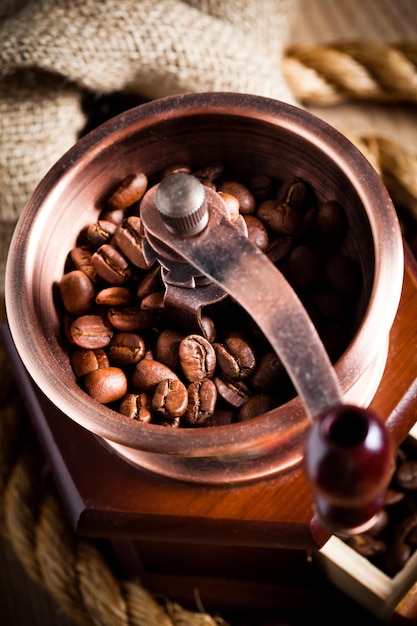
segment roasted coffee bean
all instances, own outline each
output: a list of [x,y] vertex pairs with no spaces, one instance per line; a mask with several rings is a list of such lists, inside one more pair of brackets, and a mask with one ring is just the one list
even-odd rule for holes
[[90,396],[102,404],[108,404],[121,399],[127,392],[128,384],[126,376],[122,369],[115,367],[108,367],[95,370],[87,374],[84,379],[85,389]]
[[320,263],[318,255],[314,248],[310,245],[306,244],[295,246],[289,255],[287,263],[287,276],[290,283],[296,290],[303,290],[312,289],[319,277]]
[[222,375],[214,377],[213,381],[217,389],[217,393],[220,398],[225,401],[228,405],[237,409],[241,407],[250,397],[250,393],[246,385],[243,384],[242,381],[233,381]]
[[181,173],[189,174],[191,173],[191,169],[188,165],[184,164],[175,164],[166,168],[165,168],[161,174],[161,179],[174,174]]
[[75,268],[83,271],[90,279],[94,284],[97,279],[97,273],[93,265],[92,260],[92,254],[89,249],[83,246],[79,246],[72,249],[69,254],[70,259],[72,263]]
[[140,306],[142,310],[152,313],[158,314],[163,313],[164,307],[164,292],[160,291],[154,292],[149,294],[142,299]]
[[350,547],[363,556],[367,557],[371,557],[386,551],[386,545],[384,542],[377,539],[366,533],[363,533],[359,535],[354,535],[349,538],[346,542]]
[[76,348],[71,355],[71,365],[77,377],[81,378],[90,372],[110,365],[106,352],[102,349],[94,349]]
[[145,393],[136,394],[130,393],[123,398],[119,406],[119,412],[124,415],[130,418],[145,423],[152,421],[153,413],[151,403],[151,397]]
[[270,259],[273,264],[279,264],[288,254],[291,250],[293,245],[293,240],[291,237],[283,236],[281,237],[276,237],[270,241],[265,251],[266,256]]
[[215,411],[212,415],[208,416],[204,424],[205,427],[211,427],[226,426],[233,423],[235,415],[234,411],[225,409],[221,409]]
[[157,317],[155,311],[146,311],[139,306],[137,307],[130,307],[112,308],[107,311],[107,318],[113,328],[124,332],[143,332],[151,329],[157,320]]
[[239,208],[239,202],[237,198],[231,194],[219,191],[219,195],[225,203],[228,215],[231,222],[234,223],[237,221],[240,215]]
[[276,200],[266,200],[257,207],[256,216],[272,234],[290,236],[296,235],[301,225],[302,220],[300,215],[296,210],[284,203],[282,203]]
[[217,188],[215,183],[207,179],[200,179],[200,181],[205,187],[209,188],[214,191],[217,191]]
[[248,235],[248,239],[256,246],[263,251],[267,249],[269,245],[269,239],[268,232],[262,221],[253,215],[245,215],[244,218],[247,227]]
[[155,265],[155,266],[147,272],[143,278],[139,281],[137,289],[137,294],[138,298],[142,299],[154,292],[159,290],[163,288],[162,280],[161,275],[161,269],[159,265]]
[[324,239],[327,245],[333,250],[337,250],[339,247],[348,229],[348,221],[343,207],[336,200],[331,200],[319,205],[316,217],[317,228],[319,233]]
[[266,352],[260,358],[255,370],[250,379],[250,385],[257,393],[277,393],[278,390],[283,378],[286,374],[286,371],[279,357],[273,352]]
[[117,227],[115,223],[111,221],[102,219],[88,226],[86,233],[88,241],[96,245],[101,245],[105,243],[110,243],[115,232]]
[[411,555],[411,548],[408,544],[399,542],[395,542],[387,547],[384,556],[383,560],[386,572],[391,576],[395,576],[402,569],[409,559]]
[[99,218],[108,221],[110,221],[117,225],[121,224],[126,217],[126,210],[121,208],[117,209],[118,208],[112,209],[110,207],[106,207],[100,214]]
[[103,348],[109,344],[113,335],[113,330],[107,319],[99,315],[85,315],[79,317],[71,323],[70,334],[72,342],[76,345],[82,348],[92,349]]
[[174,418],[165,416],[161,414],[161,415],[158,416],[158,420],[154,422],[156,423],[160,426],[168,428],[178,428],[180,427],[180,423],[181,417],[176,417]]
[[258,201],[261,201],[265,199],[270,198],[274,195],[276,183],[270,176],[262,175],[251,177],[248,181],[248,185],[250,189]]
[[215,325],[213,321],[210,317],[202,315],[201,318],[201,327],[204,337],[211,343],[215,342],[216,336],[216,329]]
[[417,547],[417,527],[414,527],[407,535],[407,543],[413,550],[414,551]]
[[273,396],[265,394],[256,394],[248,399],[240,408],[237,417],[237,421],[246,421],[255,417],[263,414],[269,411],[276,406],[276,402]]
[[132,305],[137,302],[137,298],[130,288],[119,286],[111,286],[113,287],[102,288],[97,294],[95,300],[98,305],[103,305],[113,307],[127,307]]
[[308,211],[315,202],[313,190],[312,190],[311,186],[302,179],[298,178],[293,178],[283,183],[278,191],[277,196],[277,201],[285,204],[300,213]]
[[60,293],[63,304],[68,313],[75,316],[79,316],[88,312],[94,304],[95,298],[95,289],[89,277],[82,270],[75,270],[63,275],[59,284]]
[[118,226],[113,238],[112,243],[117,246],[129,261],[139,268],[144,270],[149,267],[143,252],[143,245],[144,241],[141,228],[141,221],[139,216],[129,216]]
[[217,163],[210,164],[193,172],[194,176],[195,176],[201,180],[208,180],[213,182],[219,178],[223,173],[224,169],[224,165],[220,162],[215,162]]
[[130,175],[125,178],[108,200],[107,203],[112,209],[126,209],[135,203],[140,201],[144,195],[146,191],[148,183],[147,176],[141,172],[139,173]]
[[216,354],[218,364],[223,373],[229,378],[233,380],[238,380],[246,378],[254,371],[256,364],[256,358],[253,350],[246,340],[239,336],[230,336],[225,339],[224,343],[215,343],[214,347]]
[[205,379],[201,381],[190,383],[187,388],[188,398],[188,403],[187,408],[183,416],[183,420],[185,424],[193,426],[201,426],[205,424],[208,418],[212,416],[215,410],[217,399],[217,387],[211,379]]
[[229,194],[236,197],[239,203],[239,209],[241,214],[244,215],[250,214],[254,212],[256,206],[256,202],[254,197],[250,190],[246,186],[239,182],[230,180],[224,182],[218,187],[218,191]]
[[332,254],[327,258],[324,269],[324,278],[329,287],[343,294],[352,294],[359,289],[361,281],[361,274],[357,262],[343,254],[339,253],[337,254]]
[[104,244],[98,248],[98,250],[92,254],[92,263],[98,275],[104,280],[113,285],[122,285],[128,281],[132,275],[132,271],[128,261],[116,248],[108,244]]
[[182,371],[187,380],[191,382],[197,382],[213,376],[216,365],[216,356],[215,351],[211,343],[202,336],[196,334],[192,334],[183,338],[179,346],[179,355]]
[[385,494],[384,501],[384,505],[387,506],[391,506],[397,504],[403,500],[405,496],[404,492],[396,490],[397,489],[388,488]]
[[395,473],[395,478],[398,485],[401,489],[406,490],[413,490],[417,489],[417,460],[407,460],[399,465]]
[[136,391],[153,394],[157,386],[161,381],[168,380],[175,380],[179,377],[168,367],[158,361],[148,358],[144,358],[136,365],[132,380],[133,385]]
[[128,333],[122,332],[115,335],[107,349],[109,358],[112,363],[121,366],[129,366],[137,363],[144,357],[145,351],[145,343],[142,337],[135,333]]
[[157,412],[162,414],[167,418],[177,418],[182,416],[186,411],[188,403],[188,394],[185,385],[178,379],[167,379],[159,382],[154,392],[152,399],[152,409]]
[[347,302],[345,297],[341,294],[333,289],[325,288],[320,288],[311,295],[309,301],[317,310],[317,311],[327,319],[341,318],[345,315],[347,308]]
[[179,346],[184,337],[184,334],[174,329],[169,328],[161,331],[158,336],[156,343],[156,359],[173,370],[175,371],[180,370],[181,366],[179,352]]
[[417,529],[417,513],[412,513],[414,514],[409,515],[403,519],[399,522],[396,528],[395,537],[395,541],[401,543],[409,543],[409,536],[413,531]]

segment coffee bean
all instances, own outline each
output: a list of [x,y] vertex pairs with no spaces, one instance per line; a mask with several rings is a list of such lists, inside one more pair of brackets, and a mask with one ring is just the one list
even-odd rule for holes
[[70,334],[73,343],[80,347],[90,349],[105,348],[110,342],[113,335],[113,331],[109,322],[103,317],[99,315],[85,315],[79,317],[71,323]]
[[132,382],[135,389],[140,392],[151,393],[153,394],[157,386],[161,381],[178,379],[178,376],[168,367],[158,361],[151,359],[144,358],[136,365],[132,380]]
[[153,410],[163,414],[166,418],[177,418],[182,416],[186,411],[188,403],[188,394],[185,385],[178,379],[167,379],[159,382],[155,389],[152,401],[152,408]]
[[122,332],[114,336],[108,347],[108,353],[110,361],[115,364],[121,366],[129,366],[138,363],[143,357],[145,353],[145,343],[142,337],[135,333]]
[[248,239],[256,246],[263,251],[267,249],[269,245],[269,237],[268,232],[264,224],[258,218],[253,215],[245,215],[244,218],[247,227],[248,235]]
[[265,227],[275,235],[279,235],[292,236],[296,234],[301,224],[301,219],[300,215],[296,210],[284,203],[282,203],[276,200],[266,200],[257,207],[256,216],[265,226]]
[[124,396],[119,406],[119,412],[124,415],[130,418],[145,423],[152,421],[153,414],[151,404],[151,399],[149,395],[145,393],[136,394],[130,393]]
[[396,471],[395,476],[396,481],[400,488],[404,490],[412,490],[417,489],[417,460],[408,460],[399,465]]
[[89,242],[94,244],[101,245],[105,243],[110,243],[115,232],[117,227],[115,223],[112,221],[101,219],[87,227],[86,235]]
[[139,306],[135,307],[130,307],[110,308],[107,312],[107,318],[112,327],[123,332],[143,332],[151,329],[157,320],[157,316],[154,311],[148,311],[143,309]]
[[377,539],[366,533],[358,535],[354,535],[347,540],[346,542],[350,547],[363,556],[367,557],[371,557],[386,551],[386,547],[385,543]]
[[184,424],[193,426],[203,426],[213,414],[215,410],[217,399],[217,387],[211,379],[205,379],[200,381],[191,383],[187,388],[188,398],[188,405],[183,417]]
[[148,269],[148,264],[144,257],[143,246],[144,241],[141,228],[141,219],[137,216],[129,216],[118,226],[116,231],[115,231],[112,243],[119,248],[122,253],[137,267],[143,269]]
[[175,371],[180,370],[181,365],[179,353],[179,346],[184,337],[184,334],[174,329],[169,328],[161,331],[157,338],[156,347],[156,359],[168,367]]
[[384,563],[386,572],[391,576],[395,576],[402,569],[409,559],[411,555],[411,549],[409,545],[404,543],[399,542],[395,542],[387,547],[384,556]]
[[201,180],[208,180],[213,182],[219,178],[223,173],[224,169],[224,165],[220,162],[216,162],[208,165],[197,170],[193,172],[194,176],[195,176]]
[[263,393],[276,393],[286,372],[282,363],[278,356],[273,352],[268,351],[262,355],[250,380],[250,385],[255,391]]
[[63,304],[67,312],[72,315],[79,316],[87,313],[92,307],[95,301],[95,292],[93,284],[87,275],[82,270],[75,270],[63,275],[59,284],[60,292]]
[[92,263],[92,256],[91,251],[87,248],[83,246],[77,246],[70,251],[69,256],[72,263],[75,268],[83,271],[90,279],[94,284],[97,280],[97,273]]
[[287,267],[287,277],[292,286],[297,290],[305,290],[313,288],[319,276],[320,264],[318,254],[312,246],[307,244],[302,244],[293,248],[288,258]]
[[237,417],[237,421],[245,421],[257,416],[261,415],[269,411],[276,406],[276,402],[273,397],[273,396],[265,394],[256,394],[250,398],[240,407],[239,412]]
[[302,179],[298,177],[287,180],[280,188],[276,197],[278,201],[285,204],[300,213],[305,213],[310,209],[315,202],[314,194],[311,186]]
[[182,339],[179,346],[179,355],[181,367],[184,375],[189,382],[197,382],[213,376],[216,364],[216,356],[215,351],[212,345],[205,337],[195,334],[191,334]]
[[219,186],[218,191],[229,194],[236,197],[239,203],[239,210],[242,215],[246,215],[250,214],[254,212],[256,206],[256,202],[254,197],[250,190],[246,186],[239,182],[230,180],[223,183]]
[[239,408],[250,398],[250,393],[247,387],[239,381],[233,381],[222,375],[214,377],[213,381],[217,389],[218,396],[230,406],[235,408]]
[[138,300],[132,290],[126,287],[116,286],[111,287],[103,288],[97,294],[95,300],[97,304],[113,307],[127,307],[132,305]]
[[329,287],[343,294],[352,294],[360,289],[361,277],[360,269],[357,262],[343,254],[337,253],[339,254],[333,254],[328,257],[324,269],[324,277]]
[[348,223],[345,211],[337,201],[331,200],[321,204],[318,208],[316,218],[317,228],[319,233],[325,241],[325,244],[333,250],[337,250],[339,247],[348,229]]
[[79,348],[74,350],[71,356],[71,364],[75,374],[80,378],[92,371],[109,366],[109,361],[106,352],[102,349],[91,349]]
[[97,401],[103,404],[108,404],[121,399],[127,392],[128,383],[124,371],[116,367],[108,367],[95,370],[87,374],[84,379],[84,384],[88,394]]
[[98,275],[104,280],[113,285],[121,285],[127,282],[132,277],[132,270],[126,258],[114,247],[108,244],[104,244],[98,248],[98,250],[92,254],[92,263]]
[[216,352],[217,362],[223,373],[229,378],[234,380],[238,380],[246,378],[254,371],[256,364],[256,360],[255,355],[251,347],[246,340],[238,336],[230,336],[225,339],[224,344],[215,343],[214,346]]
[[112,209],[124,209],[141,200],[146,191],[148,183],[147,176],[141,172],[139,173],[130,175],[125,178],[110,197],[107,202]]
[[224,203],[225,203],[228,215],[231,222],[234,223],[237,221],[240,215],[239,206],[239,200],[234,196],[229,193],[224,192],[220,191],[218,192]]

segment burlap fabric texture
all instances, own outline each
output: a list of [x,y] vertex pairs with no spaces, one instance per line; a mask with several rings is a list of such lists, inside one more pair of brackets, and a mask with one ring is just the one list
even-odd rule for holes
[[232,91],[253,93],[292,102],[293,97],[281,73],[282,55],[294,10],[294,0],[4,0],[0,1],[0,289],[3,293],[6,254],[14,226],[34,188],[49,169],[75,142],[85,123],[82,97],[86,90],[100,94],[124,91],[141,94],[146,100],[177,93],[203,91]]

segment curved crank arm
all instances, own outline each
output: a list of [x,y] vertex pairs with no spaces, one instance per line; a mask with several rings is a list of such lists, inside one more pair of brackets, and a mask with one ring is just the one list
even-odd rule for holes
[[204,190],[207,209],[207,217],[201,230],[189,236],[175,232],[175,228],[167,226],[161,211],[157,209],[157,186],[148,191],[141,203],[141,218],[146,237],[152,242],[159,239],[184,261],[206,276],[227,293],[247,311],[258,325],[283,363],[313,423],[306,445],[305,462],[307,473],[316,491],[316,510],[322,522],[334,531],[358,531],[371,522],[381,505],[383,494],[389,480],[391,467],[391,450],[388,435],[382,422],[368,410],[344,405],[339,384],[333,367],[316,329],[294,290],[273,263],[230,222],[218,194],[210,189]]

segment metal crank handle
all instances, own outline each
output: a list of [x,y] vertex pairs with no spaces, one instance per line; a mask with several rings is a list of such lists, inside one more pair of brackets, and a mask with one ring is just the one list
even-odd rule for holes
[[156,241],[163,240],[165,246],[227,293],[247,311],[258,325],[283,363],[312,422],[305,448],[304,462],[307,475],[315,491],[315,504],[318,517],[332,532],[347,533],[360,532],[372,524],[383,503],[384,494],[392,472],[392,453],[389,435],[382,421],[368,409],[343,404],[342,395],[334,369],[315,327],[294,290],[273,263],[228,219],[221,197],[215,192],[206,188],[194,177],[184,174],[173,174],[148,191],[141,203],[141,218],[145,235],[151,246]]

